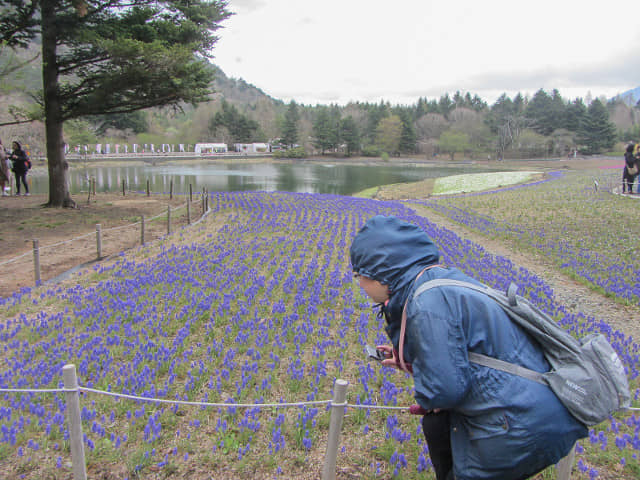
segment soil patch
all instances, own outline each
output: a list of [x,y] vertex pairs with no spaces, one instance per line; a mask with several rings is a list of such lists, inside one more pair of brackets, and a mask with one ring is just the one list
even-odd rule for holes
[[[49,199],[44,195],[0,197],[0,297],[7,297],[23,288],[35,286],[34,251],[34,240],[37,240],[40,265],[40,279],[44,283],[81,264],[98,260],[97,224],[101,225],[100,257],[104,258],[139,245],[142,239],[141,220],[145,216],[145,243],[167,234],[167,212],[171,206],[171,231],[188,224],[186,204],[187,198],[183,195],[177,195],[170,199],[168,195],[122,194],[101,193],[88,200],[86,196],[74,196],[79,208],[73,209],[48,208],[43,206]],[[203,213],[199,197],[194,196],[190,208],[191,218],[195,219]]]

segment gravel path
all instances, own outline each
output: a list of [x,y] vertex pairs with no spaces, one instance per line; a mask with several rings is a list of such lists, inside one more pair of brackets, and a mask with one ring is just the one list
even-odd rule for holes
[[460,237],[481,245],[489,253],[509,258],[514,264],[524,268],[543,279],[553,289],[556,301],[573,313],[581,312],[588,316],[593,316],[597,319],[603,319],[614,328],[631,336],[637,341],[640,337],[640,308],[633,306],[626,306],[619,303],[582,285],[561,272],[552,263],[537,255],[526,252],[521,252],[506,244],[489,239],[478,233],[471,231],[448,218],[440,215],[430,209],[412,204],[410,207],[433,222],[454,232]]

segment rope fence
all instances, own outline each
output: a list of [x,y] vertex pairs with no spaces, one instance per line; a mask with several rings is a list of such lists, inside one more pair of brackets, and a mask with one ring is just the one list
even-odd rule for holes
[[[75,364],[67,364],[62,368],[64,388],[48,389],[28,389],[0,388],[0,393],[65,393],[73,476],[73,480],[86,480],[87,478],[79,392],[83,392],[142,402],[234,409],[239,408],[276,408],[305,407],[311,405],[326,405],[331,409],[328,438],[321,480],[335,479],[340,434],[346,408],[374,410],[396,410],[411,411],[409,406],[395,406],[352,404],[347,402],[346,397],[348,382],[342,379],[337,379],[334,384],[334,392],[332,400],[303,401],[299,402],[262,403],[221,403],[163,399],[124,394],[79,386]],[[556,480],[569,480],[575,457],[575,448],[572,448],[569,454],[556,465]],[[624,410],[640,412],[640,408],[629,407]]]
[[331,410],[328,439],[322,476],[322,480],[330,480],[335,478],[336,466],[340,432],[346,408],[371,408],[400,409],[409,411],[409,407],[392,407],[351,404],[346,402],[347,381],[339,379],[334,383],[334,397],[330,400],[307,401],[299,402],[265,403],[250,404],[246,403],[216,403],[152,398],[111,392],[79,386],[76,371],[75,364],[67,364],[62,368],[64,388],[50,389],[12,389],[0,388],[0,393],[64,393],[65,397],[72,465],[73,480],[87,480],[87,476],[79,392],[91,393],[136,401],[205,407],[228,408],[268,408],[301,407],[312,405],[328,405]]
[[[104,229],[101,223],[96,223],[95,232],[89,232],[69,239],[46,245],[41,245],[38,239],[31,240],[33,249],[0,262],[0,268],[3,273],[0,277],[0,291],[10,292],[15,290],[13,272],[33,270],[34,285],[39,286],[45,281],[52,280],[61,274],[90,262],[101,260],[137,245],[142,245],[170,234],[177,228],[196,224],[203,220],[209,211],[208,191],[203,188],[199,207],[193,205],[193,190],[189,184],[189,190],[185,195],[188,201],[178,206],[167,205],[167,209],[151,217],[141,216],[140,220],[132,223]],[[171,184],[169,199],[173,199],[173,184]],[[107,253],[105,246],[111,247]],[[127,193],[123,187],[123,196]],[[199,218],[192,218],[194,213]],[[163,224],[160,220],[167,219]],[[83,258],[84,262],[78,263]],[[146,195],[150,195],[149,189]]]

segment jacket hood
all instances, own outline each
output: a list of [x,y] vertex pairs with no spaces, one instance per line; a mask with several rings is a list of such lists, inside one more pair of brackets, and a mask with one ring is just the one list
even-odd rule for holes
[[438,249],[428,235],[419,227],[392,216],[376,216],[368,220],[353,240],[350,250],[350,254],[353,271],[384,284],[388,286],[391,294],[388,311],[391,315],[392,320],[397,320],[398,307],[400,312],[409,288],[417,275],[424,267],[437,263],[440,256]]

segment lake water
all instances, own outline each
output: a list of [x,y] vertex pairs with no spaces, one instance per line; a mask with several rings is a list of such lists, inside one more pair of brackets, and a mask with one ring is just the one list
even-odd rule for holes
[[[324,193],[350,195],[368,188],[387,184],[413,182],[428,178],[433,178],[470,172],[478,173],[478,166],[459,164],[450,167],[436,166],[429,164],[372,164],[320,163],[316,161],[294,161],[267,163],[256,162],[184,164],[127,166],[120,165],[95,167],[88,164],[72,163],[70,178],[72,195],[88,191],[90,178],[96,178],[96,192],[115,192],[121,190],[123,179],[130,191],[145,191],[148,179],[152,192],[168,192],[173,179],[174,192],[188,192],[190,183],[194,192],[206,188],[210,191],[284,191],[304,193]],[[29,175],[32,193],[48,193],[48,180],[47,176]]]

